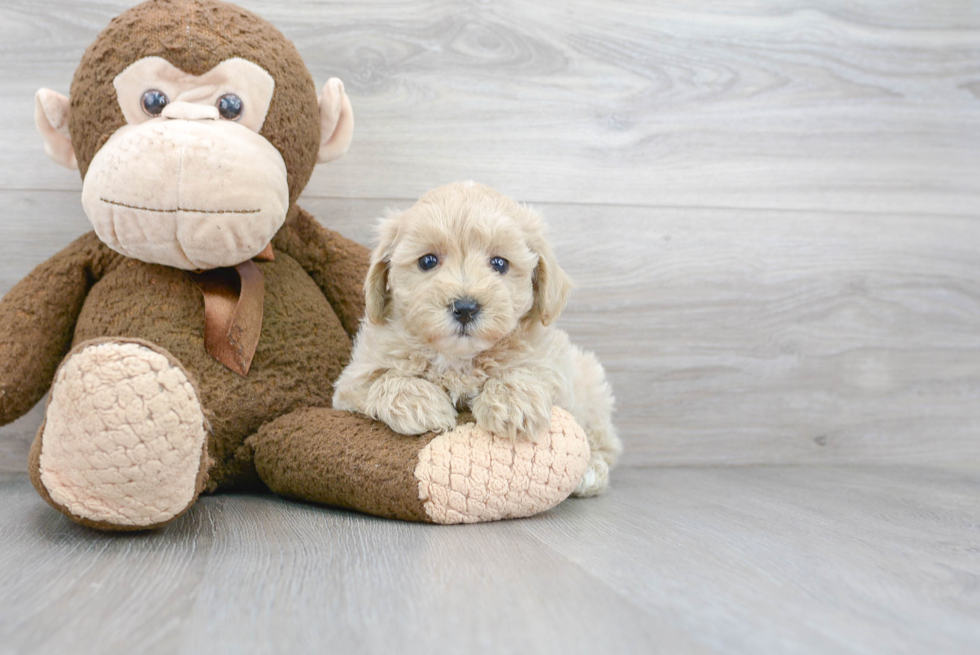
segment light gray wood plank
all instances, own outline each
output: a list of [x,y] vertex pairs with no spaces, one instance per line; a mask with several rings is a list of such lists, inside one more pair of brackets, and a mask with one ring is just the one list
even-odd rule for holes
[[[980,640],[980,591],[975,583],[980,572],[980,478],[977,474],[914,468],[798,467],[646,470],[623,471],[610,494],[587,504],[576,500],[558,507],[553,522],[521,523],[521,528],[652,614],[670,617],[670,621],[723,653],[975,653]],[[602,549],[583,535],[600,535],[610,546]]]
[[[626,443],[625,465],[771,464],[788,463],[905,463],[980,466],[980,257],[980,221],[949,216],[861,215],[819,212],[710,210],[568,205],[539,205],[548,220],[557,255],[578,285],[560,323],[580,345],[595,350],[606,366],[620,404],[616,420]],[[9,220],[0,225],[0,244],[8,244],[0,261],[0,293],[87,227],[75,192],[0,192],[0,205],[7,207]],[[305,198],[300,202],[328,225],[364,243],[371,243],[373,225],[386,206],[405,207],[410,200],[351,201]],[[41,418],[39,412],[0,432],[0,471],[22,471],[29,443]]]
[[43,420],[46,397],[24,416],[10,424],[0,427],[0,480],[22,478],[27,475],[30,446]]
[[[295,41],[320,85],[332,74],[345,78],[359,118],[350,156],[315,173],[308,191],[316,197],[409,198],[448,180],[474,178],[534,202],[633,204],[976,215],[980,209],[980,5],[952,0],[891,4],[821,1],[654,3],[623,0],[525,3],[430,0],[336,3],[242,0],[243,5],[267,17]],[[34,90],[43,85],[65,92],[82,51],[111,17],[132,3],[125,1],[7,0],[0,9],[0,144],[0,189],[68,189],[78,187],[77,175],[47,162],[32,123]]]
[[0,495],[12,510],[3,517],[0,581],[5,592],[1,604],[0,652],[27,653],[79,652],[190,653],[314,652],[383,653],[555,653],[600,652],[606,647],[622,653],[707,652],[692,638],[642,611],[568,561],[554,555],[512,523],[446,529],[389,521],[282,501],[272,497],[226,496],[207,498],[174,526],[143,536],[100,534],[74,525],[43,504],[25,481],[0,484]]
[[980,638],[980,595],[974,582],[980,574],[980,491],[978,475],[914,468],[807,468],[625,470],[605,498],[572,501],[531,520],[446,528],[392,522],[260,496],[230,495],[207,497],[171,527],[145,535],[107,535],[80,528],[46,506],[24,480],[0,483],[4,509],[0,520],[0,653],[98,652],[102,653],[269,652],[462,653],[661,653],[833,654],[973,653]]

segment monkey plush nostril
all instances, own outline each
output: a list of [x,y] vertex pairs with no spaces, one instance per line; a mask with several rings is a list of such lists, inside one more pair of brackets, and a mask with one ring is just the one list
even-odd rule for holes
[[480,310],[480,304],[471,298],[463,298],[454,301],[451,306],[454,319],[458,322],[464,325],[468,324],[476,317]]

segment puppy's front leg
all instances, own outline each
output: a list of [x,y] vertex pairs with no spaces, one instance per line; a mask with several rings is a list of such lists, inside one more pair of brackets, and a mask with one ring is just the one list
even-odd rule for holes
[[546,374],[530,369],[518,368],[486,381],[482,390],[470,405],[477,425],[497,435],[515,438],[522,437],[533,441],[549,427],[554,396]]
[[428,432],[446,432],[455,428],[457,413],[447,393],[442,389],[429,381],[419,378],[402,376],[389,372],[382,375],[372,383],[367,395],[366,414],[385,423],[398,433],[409,435],[422,434]]

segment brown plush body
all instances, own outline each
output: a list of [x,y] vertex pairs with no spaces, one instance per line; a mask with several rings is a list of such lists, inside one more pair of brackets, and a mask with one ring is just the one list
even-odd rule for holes
[[[155,344],[179,360],[194,380],[211,426],[210,454],[215,462],[209,472],[208,489],[254,483],[254,473],[242,451],[245,440],[271,419],[304,406],[330,407],[332,384],[350,355],[351,339],[331,303],[303,267],[278,244],[289,246],[294,230],[286,226],[274,242],[276,261],[258,263],[265,276],[266,297],[261,338],[248,376],[235,375],[205,352],[201,291],[184,271],[127,258],[112,252],[90,233],[50,263],[89,271],[85,278],[95,280],[84,301],[70,347],[90,340],[114,337],[138,339]],[[313,224],[309,215],[301,216],[305,228],[315,230],[334,247],[334,266],[322,265],[324,275],[348,281],[349,307],[356,313],[348,318],[348,325],[356,325],[360,295],[358,281],[366,270],[367,260],[363,247]],[[45,355],[58,361],[67,349],[62,345]],[[292,245],[303,242],[292,238]],[[94,261],[84,261],[94,254]]]
[[[235,375],[205,352],[202,292],[183,271],[126,258],[110,250],[90,232],[33,272],[4,298],[0,335],[6,367],[0,380],[20,380],[0,397],[0,423],[6,423],[27,412],[42,396],[65,352],[86,342],[110,338],[139,339],[164,349],[183,365],[195,382],[211,428],[208,451],[211,462],[204,480],[207,490],[261,488],[268,483],[284,494],[347,506],[391,517],[427,520],[415,488],[413,459],[433,434],[422,440],[390,434],[383,425],[342,412],[309,410],[330,407],[334,381],[349,357],[352,337],[364,308],[360,282],[368,268],[368,250],[320,226],[301,209],[273,242],[276,261],[260,263],[267,289],[262,336],[247,377]],[[375,436],[375,440],[356,438],[342,447],[361,451],[360,457],[382,461],[397,451],[394,468],[384,470],[389,483],[393,475],[400,484],[389,484],[380,498],[370,480],[356,486],[346,470],[328,486],[321,477],[326,471],[309,468],[310,477],[296,476],[294,465],[318,457],[339,458],[338,442],[325,439],[305,439],[291,431],[287,435],[273,420],[303,408],[291,421],[327,434],[353,431]],[[263,453],[262,463],[269,472],[264,483],[254,464],[256,445]],[[293,471],[293,478],[285,486],[277,483],[283,471]],[[43,492],[36,461],[30,472]],[[322,290],[310,275],[332,282]],[[42,317],[35,313],[38,306],[56,310]],[[70,324],[76,307],[81,307],[73,333]],[[47,330],[37,331],[38,319],[48,319]],[[379,437],[384,443],[385,453],[376,453]],[[268,424],[261,438],[254,436]],[[285,436],[290,444],[278,443]]]
[[[402,436],[364,417],[330,409],[334,381],[346,364],[364,308],[362,284],[369,266],[369,251],[320,225],[294,204],[316,162],[340,156],[350,138],[350,108],[340,82],[328,84],[318,106],[313,82],[292,45],[266,22],[232,5],[206,0],[152,0],[119,16],[87,51],[72,86],[70,117],[67,98],[39,91],[39,125],[54,159],[88,172],[99,150],[120,150],[112,135],[143,127],[127,123],[120,110],[126,102],[111,85],[127,67],[148,57],[163,58],[165,66],[200,77],[228,59],[245,59],[274,77],[276,86],[259,134],[273,145],[287,174],[289,208],[271,243],[274,260],[256,263],[264,286],[257,346],[245,376],[214,358],[205,345],[205,303],[190,271],[119,254],[131,244],[107,247],[103,233],[88,233],[33,271],[0,301],[0,425],[22,416],[51,388],[46,418],[33,445],[30,462],[31,479],[43,497],[74,520],[103,529],[141,529],[166,524],[187,509],[204,490],[266,487],[284,495],[401,519],[453,523],[526,516],[551,507],[569,494],[585,470],[589,450],[579,427],[557,409],[551,430],[535,443],[518,444],[463,425],[446,435]],[[189,214],[198,224],[226,218],[227,210],[196,208],[219,196],[181,180],[175,197],[193,209],[163,207],[168,196],[142,198],[122,218],[136,216],[152,229],[170,214]],[[214,108],[174,101],[175,114],[154,117],[146,134],[164,134],[173,126],[207,132],[219,122]],[[130,191],[103,174],[95,201],[120,206],[118,199],[99,196]],[[151,178],[145,196],[170,181]],[[221,155],[194,142],[204,158]],[[95,209],[115,221],[115,207]],[[198,244],[180,241],[177,251]],[[69,122],[71,141],[63,136]]]

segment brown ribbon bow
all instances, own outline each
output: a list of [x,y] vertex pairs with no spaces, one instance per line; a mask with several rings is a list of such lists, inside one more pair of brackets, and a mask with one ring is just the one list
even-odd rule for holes
[[189,273],[191,278],[201,290],[204,297],[205,311],[204,337],[206,350],[217,361],[243,377],[247,375],[259,341],[263,318],[264,296],[264,276],[254,261],[275,261],[270,243],[264,250],[253,258],[236,266]]

